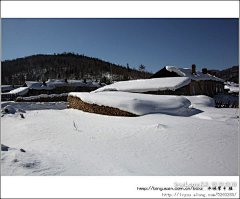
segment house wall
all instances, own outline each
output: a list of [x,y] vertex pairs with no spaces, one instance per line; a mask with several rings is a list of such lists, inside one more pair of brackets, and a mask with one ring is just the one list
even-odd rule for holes
[[223,88],[224,88],[223,82],[211,81],[196,81],[192,80],[190,84],[190,95],[206,95],[212,97],[217,94],[219,93],[223,93],[224,92]]
[[[217,94],[219,93],[223,93],[224,91],[224,87],[223,82],[214,81],[210,80],[202,81],[197,81],[191,80],[191,83],[187,86],[182,89],[179,89],[175,91],[166,91],[152,92],[148,92],[150,95],[150,93],[155,94],[165,94],[184,95],[206,95],[212,97]],[[149,78],[155,78],[174,77],[179,77],[179,75],[178,74],[174,72],[170,72],[164,67],[156,73]]]
[[[222,82],[210,81],[194,81],[192,80],[189,84],[174,91],[170,90],[160,91],[153,91],[145,92],[145,94],[149,94],[166,95],[206,95],[212,97],[217,94],[219,93],[223,93],[223,83]],[[218,88],[217,90],[215,89]],[[221,87],[222,89],[220,89]]]
[[145,92],[145,94],[150,94],[165,95],[190,95],[190,85],[191,84],[187,85],[178,89],[177,89],[174,91],[170,90],[158,91],[153,91]]

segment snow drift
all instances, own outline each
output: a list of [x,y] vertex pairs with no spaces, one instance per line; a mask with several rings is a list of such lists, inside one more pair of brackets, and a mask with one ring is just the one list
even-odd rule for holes
[[122,92],[107,92],[89,93],[77,92],[69,93],[69,96],[78,97],[83,101],[90,104],[96,104],[100,106],[102,105],[115,108],[132,113],[138,115],[143,115],[151,113],[162,113],[174,115],[180,115],[184,116],[189,115],[188,109],[191,104],[189,100],[184,97],[178,96],[173,96],[163,95],[165,96],[157,95],[152,95],[132,93]]
[[224,86],[224,89],[228,89],[229,90],[228,93],[239,93],[239,84],[237,84],[233,82],[226,82]]

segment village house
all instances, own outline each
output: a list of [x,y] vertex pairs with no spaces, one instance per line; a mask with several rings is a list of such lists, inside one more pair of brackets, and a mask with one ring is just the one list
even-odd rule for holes
[[104,87],[92,92],[111,91],[119,91],[137,93],[153,94],[164,95],[206,95],[212,97],[219,93],[223,93],[224,89],[223,88],[223,84],[224,80],[214,76],[207,73],[207,69],[203,69],[203,72],[196,71],[196,66],[192,64],[192,69],[179,68],[172,66],[167,66],[162,69],[150,77],[150,79],[145,79],[125,81],[118,82]]
[[191,69],[187,68],[180,68],[172,66],[166,66],[160,70],[150,77],[150,78],[154,78],[179,77],[187,77],[191,79],[190,83],[180,90],[171,92],[167,91],[158,94],[178,94],[180,93],[184,95],[206,95],[212,97],[217,94],[219,93],[223,93],[224,91],[224,80],[208,73],[207,69],[205,68],[202,69],[202,72],[196,70],[196,65],[193,64]]
[[49,94],[47,95],[54,94],[59,94],[73,92],[90,92],[95,90],[101,87],[106,85],[104,84],[100,84],[96,82],[89,81],[73,80],[49,79],[48,81],[44,81],[40,82],[36,81],[26,81],[23,86],[19,87],[8,92],[2,93],[1,96],[2,101],[10,100],[14,100],[19,96],[23,97],[34,96],[44,94]]
[[53,79],[49,79],[49,80],[45,82],[46,81],[40,82],[26,81],[23,87],[28,87],[29,91],[27,96],[31,96],[43,94],[58,94],[72,92],[89,92],[95,90],[100,87],[102,86],[98,84],[99,83],[88,81],[84,82],[80,80],[69,80]]

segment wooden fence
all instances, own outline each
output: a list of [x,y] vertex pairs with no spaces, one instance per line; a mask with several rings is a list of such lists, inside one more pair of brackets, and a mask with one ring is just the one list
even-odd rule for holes
[[1,94],[1,101],[13,101],[19,96],[16,94],[2,93]]
[[215,107],[218,108],[239,108],[239,100],[238,96],[224,95],[217,95],[214,97],[215,101]]

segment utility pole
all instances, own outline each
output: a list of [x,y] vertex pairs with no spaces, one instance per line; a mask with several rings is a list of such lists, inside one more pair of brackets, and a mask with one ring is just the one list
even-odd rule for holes
[[110,66],[111,76],[111,83],[112,81],[112,64],[110,62]]

